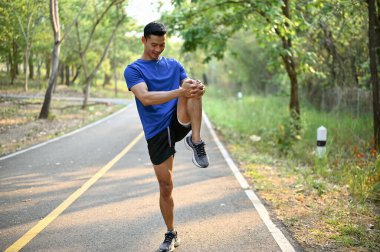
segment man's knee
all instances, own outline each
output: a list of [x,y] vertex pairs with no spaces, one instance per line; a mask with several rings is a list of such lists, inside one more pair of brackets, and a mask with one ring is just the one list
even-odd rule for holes
[[195,97],[193,97],[189,99],[188,100],[188,106],[193,107],[195,106],[198,107],[202,106],[202,96],[197,97],[199,96]]
[[195,96],[187,99],[190,101],[202,101],[203,96]]
[[170,197],[171,197],[172,192],[173,188],[173,183],[171,182],[163,181],[159,181],[160,191],[161,196],[165,198]]

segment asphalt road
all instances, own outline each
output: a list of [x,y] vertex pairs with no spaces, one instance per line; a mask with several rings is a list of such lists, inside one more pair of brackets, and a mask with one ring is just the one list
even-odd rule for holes
[[[158,204],[158,185],[147,152],[145,138],[136,139],[142,130],[136,109],[133,105],[99,124],[58,140],[11,157],[0,160],[0,250],[4,251],[17,241],[24,240],[21,251],[155,251],[164,238],[165,227]],[[177,153],[175,157],[174,178],[175,223],[182,242],[176,251],[292,251],[281,249],[273,233],[267,226],[231,171],[207,127],[203,124],[202,133],[210,159],[210,166],[206,169],[196,168],[191,161],[191,154],[184,146],[183,142],[176,143]],[[32,232],[33,236],[25,237],[26,233],[36,226],[41,228]],[[60,212],[53,218],[47,218],[57,207]],[[296,250],[300,250],[290,237],[287,238]],[[73,196],[77,197],[70,203],[61,203]],[[86,188],[85,183],[92,179],[92,184]],[[130,144],[135,140],[136,144]]]

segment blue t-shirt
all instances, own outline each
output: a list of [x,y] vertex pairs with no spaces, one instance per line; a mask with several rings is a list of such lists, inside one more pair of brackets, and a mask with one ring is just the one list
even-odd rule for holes
[[[147,60],[139,59],[128,65],[123,73],[129,90],[135,85],[144,81],[148,87],[148,91],[168,91],[178,89],[181,81],[188,77],[183,67],[177,60],[162,57],[158,60]],[[139,101],[136,96],[135,100],[144,131],[147,140],[153,137],[162,131],[169,125],[172,118],[173,112],[177,104],[177,98],[162,104],[145,106]]]

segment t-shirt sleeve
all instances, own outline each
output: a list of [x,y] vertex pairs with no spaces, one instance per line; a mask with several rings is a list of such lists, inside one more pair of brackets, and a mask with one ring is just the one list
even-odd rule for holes
[[181,81],[187,78],[188,77],[186,72],[183,66],[180,62],[178,62],[180,70],[180,81]]
[[128,88],[130,91],[132,87],[137,84],[145,81],[142,77],[138,70],[133,67],[129,66],[125,69],[124,73],[124,77]]

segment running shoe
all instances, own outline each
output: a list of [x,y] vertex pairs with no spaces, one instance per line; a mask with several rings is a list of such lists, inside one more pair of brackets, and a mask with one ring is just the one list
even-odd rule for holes
[[184,142],[186,147],[193,152],[192,162],[193,160],[193,162],[197,167],[204,168],[208,167],[209,163],[208,157],[205,150],[204,145],[205,147],[205,143],[202,141],[198,144],[194,144],[192,141],[192,136],[190,135],[186,137]]
[[167,231],[169,232],[165,233],[165,238],[162,244],[160,245],[159,250],[161,252],[170,252],[176,250],[174,249],[180,245],[180,240],[178,236],[176,231]]

